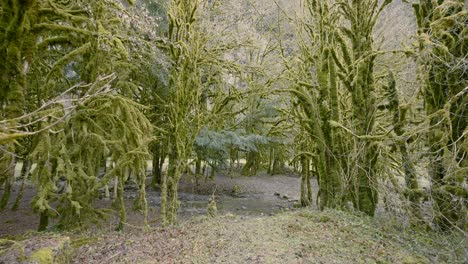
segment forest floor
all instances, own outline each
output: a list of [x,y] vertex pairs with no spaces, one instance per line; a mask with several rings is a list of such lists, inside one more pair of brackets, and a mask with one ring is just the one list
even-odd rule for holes
[[[300,210],[285,212],[271,216],[243,216],[228,214],[216,217],[197,216],[174,227],[164,228],[153,228],[146,230],[129,230],[122,232],[57,233],[31,234],[18,242],[27,254],[40,248],[44,251],[44,244],[48,246],[54,241],[66,241],[70,263],[408,263],[467,263],[466,249],[467,245],[463,237],[454,235],[450,236],[424,232],[415,232],[404,228],[391,220],[383,223],[370,218],[332,210],[323,212],[307,209]],[[0,263],[17,263],[21,253],[13,244],[10,251],[0,257]]]
[[[46,233],[38,233],[31,231],[37,227],[37,216],[27,209],[31,194],[26,195],[21,208],[18,212],[3,211],[0,218],[0,263],[16,263],[33,258],[33,253],[51,249],[52,255],[56,256],[66,251],[65,258],[74,263],[468,263],[468,243],[465,237],[455,234],[441,234],[407,228],[396,219],[388,217],[369,218],[365,216],[331,210],[322,212],[312,209],[294,209],[298,195],[300,179],[291,175],[244,177],[231,177],[221,174],[214,181],[202,182],[198,188],[191,179],[185,179],[180,186],[181,198],[180,223],[174,227],[162,228],[159,224],[157,191],[148,192],[150,211],[150,228],[142,229],[140,215],[129,210],[129,223],[124,232],[114,231],[117,219],[113,218],[99,228],[94,228],[85,232],[58,232],[53,229]],[[206,201],[214,192],[218,205],[218,217],[206,216]],[[131,191],[127,201],[131,207]],[[13,240],[1,242],[1,238]],[[108,201],[100,201],[102,206]],[[317,183],[313,182],[314,192]]]
[[[293,174],[278,175],[272,176],[263,173],[257,176],[247,177],[240,176],[238,172],[219,172],[214,179],[201,179],[198,186],[192,178],[186,176],[182,178],[179,187],[179,199],[181,203],[179,210],[179,218],[184,221],[194,216],[206,214],[208,202],[214,194],[217,202],[217,207],[220,214],[232,213],[237,215],[252,216],[272,215],[287,210],[291,210],[298,201],[300,194],[300,178]],[[17,211],[5,210],[0,213],[0,238],[21,235],[27,232],[35,232],[39,223],[38,214],[34,213],[30,205],[36,190],[27,184],[22,201]],[[134,198],[138,196],[137,189],[130,187],[124,192],[127,211],[127,221],[129,229],[140,226],[143,222],[142,214],[132,210]],[[161,223],[159,217],[160,199],[160,191],[149,188],[146,190],[149,210],[148,219],[151,226],[157,226]],[[112,230],[117,226],[118,218],[114,211],[98,229]],[[112,208],[112,201],[107,199],[98,199],[95,207],[102,208]],[[13,204],[20,186],[19,183],[14,186],[10,201],[9,208]],[[315,178],[311,182],[315,193],[318,188]],[[52,218],[51,231],[54,230],[54,222]],[[0,196],[4,193],[0,189]],[[111,190],[111,197],[114,195]]]

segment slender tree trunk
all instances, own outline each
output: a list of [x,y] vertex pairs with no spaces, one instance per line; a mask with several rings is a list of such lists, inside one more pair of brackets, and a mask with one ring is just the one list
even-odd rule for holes
[[12,210],[14,211],[18,209],[22,199],[24,193],[25,185],[26,180],[28,179],[29,173],[31,166],[31,162],[28,160],[24,160],[23,162],[23,166],[21,172],[22,177],[22,181],[21,186],[15,201],[14,205],[12,206]]
[[118,231],[124,230],[123,229],[126,222],[126,212],[124,200],[124,187],[123,178],[125,177],[125,173],[118,181],[118,190],[119,210],[120,217],[119,224],[117,228]]
[[118,176],[115,176],[114,179],[113,197],[113,200],[116,201],[117,201],[118,196],[118,192],[119,180]]
[[140,183],[139,190],[140,188],[139,197],[139,204],[143,213],[144,221],[144,226],[147,227],[148,225],[148,211],[146,195],[146,175],[143,171],[141,176],[140,174]]
[[168,204],[166,214],[166,224],[174,224],[176,221],[177,213],[179,205],[178,198],[178,183],[181,177],[181,173],[180,158],[176,155],[169,161],[168,182],[168,191],[167,189]]
[[159,143],[154,147],[152,151],[153,155],[153,166],[152,173],[151,188],[155,190],[156,186],[161,184],[161,160],[164,159],[161,148]]
[[197,156],[195,167],[195,176],[196,186],[198,189],[199,185],[199,181],[203,174],[202,173],[202,160],[200,156]]
[[303,155],[301,158],[301,165],[302,169],[301,176],[301,206],[306,207],[311,206],[312,202],[312,199],[310,185],[310,173],[309,162],[307,158]]
[[310,161],[308,158],[306,162],[306,167],[309,168],[308,176],[306,181],[307,187],[307,199],[310,203],[311,206],[313,201],[312,195],[311,178],[311,174],[312,174],[310,170]]
[[259,155],[257,152],[251,151],[252,152],[248,152],[247,157],[246,156],[247,160],[242,170],[242,175],[247,176],[252,176],[257,174],[258,164]]
[[7,206],[10,199],[12,189],[15,179],[14,180],[15,162],[15,158],[10,154],[8,152],[14,153],[15,149],[14,144],[12,143],[6,146],[7,152],[5,152],[0,154],[0,177],[4,184],[4,191],[2,196],[0,200],[0,211],[4,210]]
[[40,213],[40,219],[38,229],[39,232],[44,231],[47,229],[48,225],[49,217],[47,211],[45,211]]
[[170,161],[168,171],[167,173],[162,173],[161,184],[161,195],[160,193],[161,199],[161,208],[160,212],[163,226],[164,226],[168,225],[167,216],[167,207],[168,187],[168,174],[172,169],[172,164]]
[[272,173],[274,169],[273,168],[275,156],[275,151],[273,147],[270,147],[269,158],[267,173],[268,174],[272,174]]
[[[112,162],[109,158],[106,158],[105,161],[105,174],[107,174],[109,172]],[[108,183],[107,182],[104,186],[104,192],[105,190],[104,199],[109,200],[110,200],[110,195]]]

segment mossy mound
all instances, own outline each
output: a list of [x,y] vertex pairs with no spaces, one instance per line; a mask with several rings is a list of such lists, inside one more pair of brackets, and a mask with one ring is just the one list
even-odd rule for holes
[[49,264],[63,264],[70,263],[73,252],[70,242],[70,238],[65,236],[36,236],[17,242],[12,246],[8,248],[0,254],[0,263],[26,263]]
[[29,261],[38,263],[39,264],[50,264],[54,263],[54,254],[51,248],[43,248],[34,252],[29,259]]

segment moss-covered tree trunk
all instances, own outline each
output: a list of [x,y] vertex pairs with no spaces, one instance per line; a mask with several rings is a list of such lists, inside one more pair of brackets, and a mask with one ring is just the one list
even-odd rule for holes
[[14,211],[18,209],[24,194],[24,193],[26,182],[27,181],[29,177],[29,173],[32,165],[30,161],[28,160],[24,160],[20,175],[22,176],[22,180],[21,185],[14,203],[11,209]]
[[277,175],[285,173],[286,169],[285,160],[285,152],[281,145],[277,146],[272,147],[270,154],[269,161],[269,170],[267,173],[271,175]]
[[203,176],[202,165],[202,159],[200,155],[197,155],[195,162],[195,180],[197,188],[199,185],[199,181],[202,177]]
[[312,196],[310,178],[311,173],[310,170],[310,162],[308,158],[304,155],[302,155],[300,159],[301,167],[301,198],[300,203],[301,201],[301,206],[306,207],[311,206],[312,204]]
[[268,157],[268,163],[267,174],[272,174],[273,169],[274,157],[275,151],[274,147],[270,147],[270,149]]
[[[376,102],[374,72],[374,61],[377,54],[373,47],[373,30],[380,13],[391,1],[364,0],[354,1],[334,1],[333,6],[327,1],[310,0],[305,3],[310,16],[304,26],[310,43],[302,42],[301,47],[304,62],[302,74],[308,78],[295,80],[299,88],[294,92],[298,99],[304,115],[303,127],[308,131],[314,144],[313,164],[317,170],[319,189],[318,200],[319,208],[332,207],[341,207],[347,199],[352,199],[355,208],[369,215],[373,215],[378,201],[376,164],[378,155],[377,144],[371,140],[374,130],[376,114]],[[344,194],[345,190],[351,190],[352,194]],[[350,128],[343,126],[344,121]],[[340,95],[346,98],[340,100]]]
[[[338,76],[335,63],[333,59],[331,50],[336,41],[333,31],[337,26],[330,12],[330,7],[326,1],[307,1],[306,7],[308,8],[312,26],[306,25],[306,31],[312,43],[304,43],[302,49],[303,53],[311,63],[305,65],[304,73],[307,79],[298,81],[299,87],[295,93],[307,121],[303,122],[303,126],[310,136],[309,142],[313,142],[316,155],[312,157],[313,164],[317,169],[317,174],[319,190],[317,203],[320,209],[341,207],[343,192],[343,185],[340,160],[340,144],[339,131],[331,126],[330,122],[340,122],[340,112],[338,96]],[[310,67],[314,69],[315,74],[310,76]]]
[[420,65],[425,73],[424,99],[426,113],[429,119],[430,129],[427,136],[427,146],[429,150],[429,172],[432,184],[431,189],[435,211],[435,223],[440,227],[446,229],[454,225],[462,225],[467,219],[467,213],[466,200],[468,196],[466,189],[466,176],[468,165],[466,157],[468,152],[466,147],[466,128],[468,124],[467,106],[468,102],[467,90],[468,82],[468,75],[464,64],[468,50],[466,43],[466,23],[468,16],[466,9],[466,3],[462,1],[434,1],[422,0],[413,5],[419,29],[421,57]]
[[153,153],[152,160],[153,167],[152,172],[152,179],[150,184],[151,188],[155,189],[157,185],[161,185],[162,173],[162,167],[164,163],[166,157],[164,149],[162,145],[162,143],[156,143],[152,148],[152,155]]
[[[17,122],[13,120],[23,114],[24,100],[24,95],[26,87],[26,75],[29,69],[35,49],[35,35],[30,32],[37,18],[37,1],[33,0],[26,1],[14,0],[1,1],[2,12],[0,18],[0,109],[0,118],[8,120],[12,120],[8,127],[15,127]],[[14,181],[14,173],[15,159],[13,155],[16,151],[15,143],[8,143],[0,154],[0,183],[4,183],[4,193],[0,200],[0,210],[3,210],[7,205],[10,198],[12,186]]]
[[252,176],[256,175],[259,167],[260,155],[257,151],[249,151],[246,156],[246,162],[242,170],[242,175],[247,176]]
[[178,185],[182,172],[183,167],[182,164],[182,157],[178,154],[177,150],[171,150],[174,151],[170,154],[169,159],[168,175],[167,184],[167,201],[165,221],[162,223],[168,224],[172,224],[176,222],[177,216],[177,212],[179,207],[178,194]]
[[187,163],[190,158],[195,140],[201,127],[201,114],[205,106],[201,105],[202,90],[201,69],[200,62],[202,57],[204,41],[197,23],[197,12],[199,5],[199,1],[183,0],[174,0],[170,2],[169,13],[169,24],[168,37],[170,42],[168,52],[173,62],[169,84],[170,94],[167,100],[167,128],[171,134],[167,136],[169,147],[168,151],[169,163],[167,179],[163,177],[161,197],[162,203],[161,213],[164,225],[176,223],[179,204],[177,193],[178,184],[183,171],[187,168]]
[[341,27],[337,39],[337,45],[333,50],[333,57],[338,67],[341,81],[351,95],[351,124],[354,135],[354,164],[347,164],[354,167],[354,172],[351,176],[353,184],[353,201],[355,208],[369,215],[374,215],[378,200],[376,163],[378,156],[378,145],[371,139],[373,135],[377,110],[374,74],[374,62],[377,55],[373,46],[373,31],[380,13],[392,1],[363,0],[346,2],[339,1],[338,5],[347,26]]

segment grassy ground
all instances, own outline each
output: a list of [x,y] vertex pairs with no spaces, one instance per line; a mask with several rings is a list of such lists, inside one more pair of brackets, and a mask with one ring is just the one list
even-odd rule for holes
[[[50,252],[45,247],[52,248],[53,254],[72,255],[60,259],[71,259],[71,263],[468,263],[468,241],[460,234],[444,234],[410,229],[403,222],[380,213],[375,219],[343,212],[330,210],[322,212],[303,209],[266,216],[247,214],[242,210],[232,210],[230,215],[229,210],[220,210],[224,215],[213,218],[201,215],[183,220],[179,226],[162,229],[157,222],[157,203],[151,204],[150,219],[152,228],[144,230],[138,226],[141,222],[141,216],[129,210],[129,223],[124,232],[114,232],[116,218],[105,223],[99,228],[94,228],[86,233],[52,233],[40,234],[30,231],[36,227],[37,215],[31,213],[28,205],[33,192],[29,191],[18,212],[5,211],[0,214],[0,264],[20,262],[36,252]],[[278,192],[289,197],[297,199],[300,178],[283,176],[236,177],[218,176],[215,181],[205,183],[198,189],[191,183],[182,183],[181,192],[211,194],[215,191],[224,195],[230,194],[235,186],[239,186],[242,194],[262,194],[272,198],[271,208],[283,198],[273,195]],[[241,207],[253,201],[240,198],[237,207]],[[156,197],[156,193],[149,193],[149,197]],[[2,240],[1,238],[7,238],[16,242]],[[217,207],[222,208],[221,202]]]
[[[92,234],[58,234],[63,237],[70,236],[73,250],[72,263],[467,263],[467,243],[462,236],[422,232],[402,228],[397,222],[389,221],[382,222],[362,216],[358,216],[343,212],[331,211],[320,212],[307,210],[299,210],[292,212],[286,212],[270,217],[251,217],[227,215],[214,218],[204,217],[197,217],[178,226],[164,229],[160,228],[143,231],[133,231]],[[48,235],[29,235],[29,241],[43,239]],[[57,233],[49,236],[57,237]],[[0,256],[1,263],[4,256]]]

